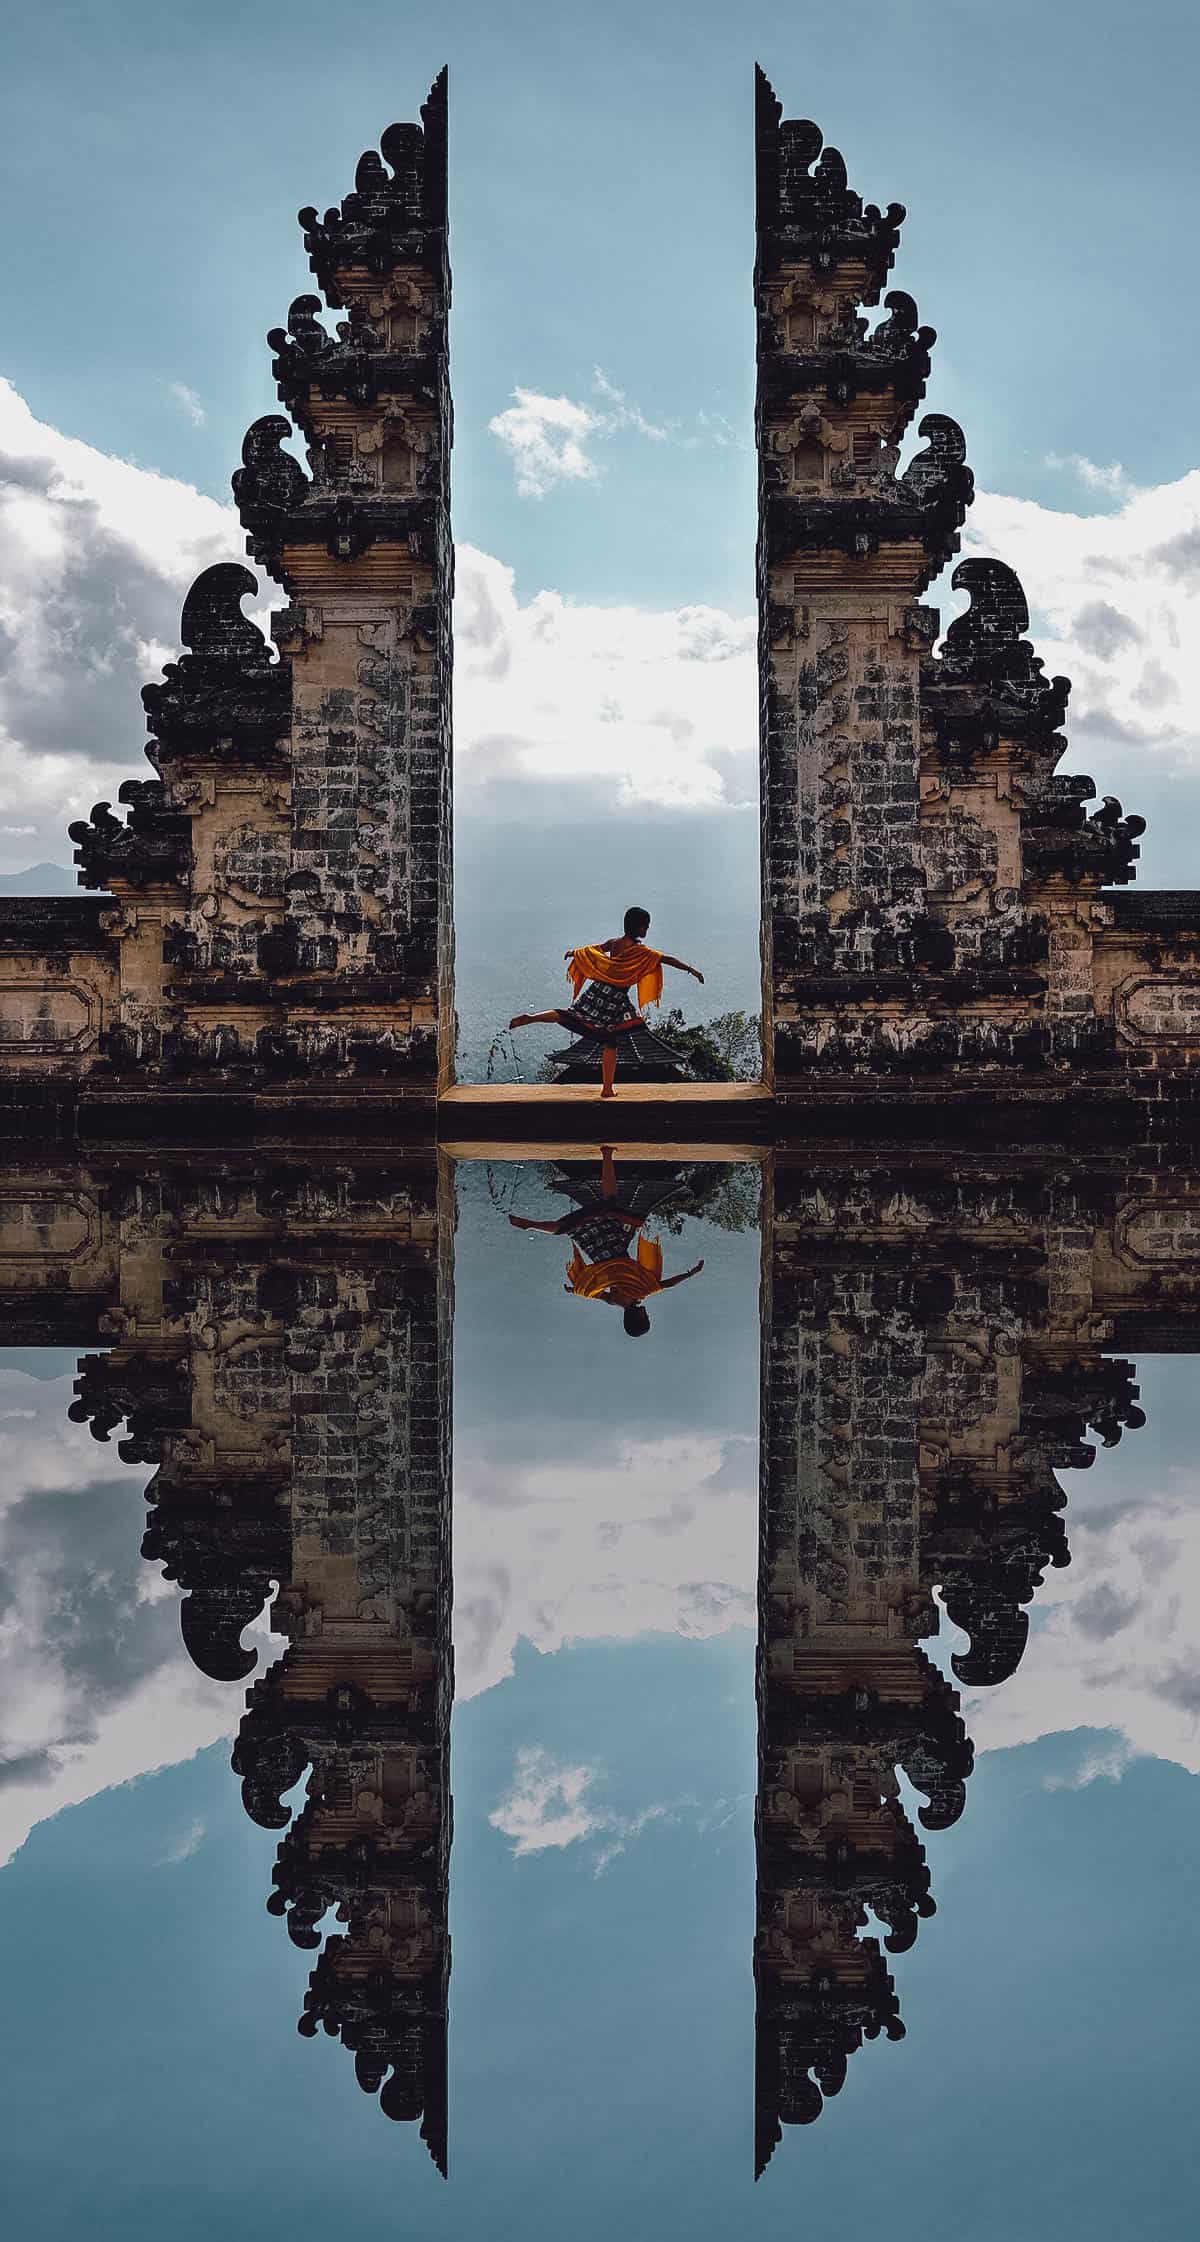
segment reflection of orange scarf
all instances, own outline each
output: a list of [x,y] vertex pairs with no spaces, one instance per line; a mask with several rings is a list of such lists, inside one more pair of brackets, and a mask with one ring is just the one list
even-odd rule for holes
[[577,998],[587,981],[596,981],[605,986],[626,990],[636,982],[639,1005],[658,1003],[663,987],[662,955],[643,944],[628,940],[617,957],[612,957],[599,946],[583,946],[572,954],[567,971]]
[[597,1299],[608,1293],[615,1294],[615,1304],[625,1308],[640,1302],[662,1289],[662,1251],[658,1242],[639,1237],[636,1250],[637,1260],[625,1255],[600,1263],[587,1264],[577,1248],[567,1270],[570,1288],[580,1298]]

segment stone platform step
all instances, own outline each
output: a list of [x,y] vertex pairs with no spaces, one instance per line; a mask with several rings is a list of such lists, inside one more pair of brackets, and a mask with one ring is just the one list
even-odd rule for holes
[[774,1103],[764,1083],[628,1083],[618,1087],[616,1098],[602,1101],[596,1085],[463,1084],[444,1091],[438,1101],[438,1137],[443,1149],[462,1157],[478,1142],[494,1153],[506,1139],[524,1147],[553,1138],[571,1144],[679,1144],[682,1139],[701,1147],[710,1158],[712,1144],[731,1139],[743,1148],[770,1134]]

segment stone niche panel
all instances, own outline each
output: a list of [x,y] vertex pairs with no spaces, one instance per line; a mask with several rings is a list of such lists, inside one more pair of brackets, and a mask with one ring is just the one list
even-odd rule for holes
[[1200,1198],[1135,1201],[1122,1215],[1117,1225],[1116,1242],[1120,1254],[1137,1262],[1165,1268],[1200,1267]]
[[1200,984],[1182,973],[1138,977],[1123,983],[1115,993],[1115,1015],[1119,1031],[1127,1041],[1200,1045]]
[[23,1189],[0,1190],[0,1265],[10,1272],[13,1264],[28,1263],[39,1269],[45,1264],[75,1261],[89,1252],[96,1242],[98,1215],[95,1203],[77,1194]]
[[286,1392],[286,1369],[281,1341],[276,1337],[261,1342],[249,1341],[236,1343],[217,1354],[213,1368],[213,1399],[215,1407],[228,1418],[244,1422],[282,1419],[281,1398]]
[[[923,808],[919,837],[921,860],[926,873],[929,896],[938,899],[957,899],[985,907],[993,891],[1001,884],[1000,839],[974,808],[956,802],[937,812]],[[1010,877],[1008,885],[1018,884]]]
[[0,1048],[7,1059],[38,1058],[85,1052],[95,1044],[101,1027],[101,999],[98,991],[75,979],[49,978],[32,974],[0,981]]
[[220,836],[213,846],[213,871],[216,884],[236,901],[251,907],[258,902],[282,900],[290,864],[290,836],[282,819],[272,827],[244,821]]

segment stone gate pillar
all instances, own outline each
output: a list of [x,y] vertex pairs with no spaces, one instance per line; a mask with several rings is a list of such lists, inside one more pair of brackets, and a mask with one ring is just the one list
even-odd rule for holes
[[871,334],[858,307],[877,303],[895,254],[903,206],[867,207],[848,185],[844,161],[812,123],[787,121],[762,71],[756,77],[758,391],[760,692],[765,1065],[777,1088],[879,1062],[890,1019],[913,1004],[912,975],[928,955],[919,820],[921,657],[936,636],[936,616],[916,601],[951,550],[973,489],[958,425],[938,414],[921,421],[927,447],[898,475],[899,442],[924,392],[934,331],[919,325],[912,297],[894,291],[885,299],[889,315]]
[[[452,1074],[454,1046],[451,826],[451,406],[448,374],[447,81],[443,71],[415,123],[392,125],[358,163],[354,191],[324,215],[300,213],[321,295],[302,294],[268,337],[279,395],[291,418],[272,413],[250,427],[233,488],[249,547],[292,601],[274,620],[278,660],[241,606],[259,580],[229,562],[206,570],[187,594],[180,628],[185,651],[144,694],[155,777],[123,782],[124,821],[104,802],[70,828],[83,885],[107,891],[98,904],[13,929],[23,953],[16,1003],[0,1009],[0,1043],[28,1049],[28,1071],[88,1080],[89,1096],[119,1104],[134,1094],[203,1099],[224,1127],[239,1108],[320,1097],[344,1112],[371,1096],[427,1109]],[[289,447],[301,435],[310,472]]]
[[354,192],[324,215],[302,210],[305,242],[326,305],[345,313],[333,332],[322,322],[323,297],[302,295],[270,336],[280,397],[306,441],[310,476],[286,448],[292,422],[270,415],[250,428],[234,487],[250,550],[287,589],[293,604],[276,619],[274,636],[292,668],[292,775],[286,918],[270,949],[271,974],[282,1004],[265,1054],[279,1075],[304,1080],[329,1074],[382,1078],[401,1090],[439,1088],[451,1078],[454,1045],[451,862],[451,605],[453,566],[449,513],[451,410],[448,375],[447,76],[441,73],[416,124],[393,125],[359,161]]

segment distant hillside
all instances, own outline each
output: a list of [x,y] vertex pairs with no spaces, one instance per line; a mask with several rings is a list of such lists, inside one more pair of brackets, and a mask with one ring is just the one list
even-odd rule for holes
[[74,871],[59,865],[44,862],[24,870],[0,874],[0,895],[57,896],[74,895],[80,892]]

